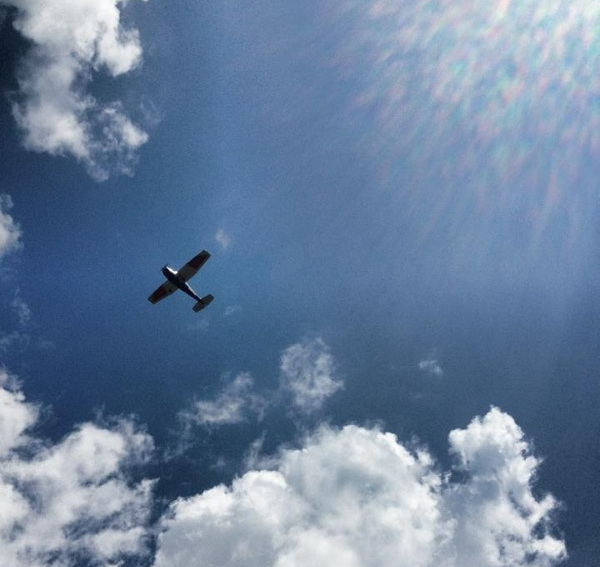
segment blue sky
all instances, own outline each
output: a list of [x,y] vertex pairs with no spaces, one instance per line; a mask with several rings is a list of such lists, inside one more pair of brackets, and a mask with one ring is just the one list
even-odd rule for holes
[[[597,157],[600,150],[600,116],[598,79],[600,10],[580,1],[545,3],[511,0],[482,4],[392,0],[236,3],[75,1],[0,0],[1,162],[0,195],[0,501],[0,537],[12,566],[78,565],[330,565],[333,557],[349,566],[589,566],[600,551],[598,468],[598,356]],[[152,306],[146,298],[162,282],[161,265],[181,266],[203,248],[213,256],[191,284],[200,295],[212,293],[216,300],[199,315],[183,293]]]

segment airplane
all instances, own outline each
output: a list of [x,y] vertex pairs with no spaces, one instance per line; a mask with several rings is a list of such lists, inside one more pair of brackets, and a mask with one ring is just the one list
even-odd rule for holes
[[214,297],[210,294],[200,298],[186,282],[194,276],[210,257],[210,255],[205,249],[188,262],[180,269],[176,272],[166,264],[161,270],[167,281],[162,284],[147,298],[153,304],[157,303],[174,292],[178,289],[195,299],[196,303],[193,307],[194,312],[199,312],[211,303]]

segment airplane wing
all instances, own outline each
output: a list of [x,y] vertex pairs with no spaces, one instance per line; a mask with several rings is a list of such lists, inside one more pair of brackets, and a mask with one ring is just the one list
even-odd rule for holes
[[158,302],[171,294],[178,289],[175,285],[168,281],[165,281],[162,285],[155,290],[148,298],[149,301],[154,304]]
[[210,254],[204,250],[197,255],[184,265],[177,273],[184,281],[188,280],[196,274],[197,272],[205,263],[210,257]]

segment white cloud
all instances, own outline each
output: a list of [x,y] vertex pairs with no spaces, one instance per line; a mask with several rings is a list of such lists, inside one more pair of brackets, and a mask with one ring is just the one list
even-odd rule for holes
[[215,236],[215,240],[223,250],[229,248],[231,244],[231,240],[230,236],[226,233],[224,229],[219,229]]
[[547,533],[544,528],[552,511],[558,503],[549,494],[538,501],[530,488],[540,462],[532,455],[520,429],[511,417],[494,407],[485,417],[474,419],[466,430],[453,430],[450,435],[451,452],[456,455],[458,460],[457,469],[469,473],[469,480],[464,484],[452,486],[447,495],[448,507],[458,520],[455,535],[458,564],[466,567],[482,565],[498,566],[528,565],[545,566],[564,556],[564,544]]
[[21,333],[17,331],[12,331],[12,332],[0,334],[0,353],[4,354],[10,349],[17,345],[21,344],[27,340],[26,336]]
[[209,329],[210,325],[209,319],[205,316],[201,316],[201,317],[197,319],[187,327],[189,331],[196,332],[205,332]]
[[137,149],[148,140],[147,134],[129,120],[119,103],[100,103],[86,91],[94,74],[104,70],[114,77],[130,71],[140,64],[142,52],[137,30],[123,28],[120,21],[120,8],[126,0],[0,0],[0,4],[15,7],[18,11],[13,25],[33,46],[22,62],[18,77],[19,91],[13,103],[13,114],[23,132],[25,148],[57,155],[70,154],[85,164],[91,175],[99,180],[105,179],[113,168],[128,174]]
[[233,315],[238,312],[242,310],[241,306],[237,305],[231,305],[226,307],[224,314],[228,317]]
[[[31,310],[21,296],[18,288],[13,291],[13,299],[9,300],[10,295],[5,288],[0,304],[2,324],[0,324],[0,354],[4,353],[18,345],[24,345],[29,341],[29,336],[23,332],[31,318]],[[22,245],[21,237],[22,233],[18,224],[9,213],[13,205],[11,197],[6,194],[0,194],[0,261],[5,256],[20,249]],[[15,324],[19,330],[12,328],[10,322],[13,318]]]
[[20,294],[20,290],[17,288],[14,295],[13,299],[11,302],[11,307],[13,311],[18,319],[19,325],[21,328],[26,327],[31,320],[32,316],[32,312],[28,305],[23,299]]
[[430,358],[419,362],[418,366],[421,371],[427,374],[438,377],[442,377],[444,373],[442,368],[438,360],[434,358]]
[[5,370],[0,369],[0,458],[2,458],[12,449],[21,445],[23,441],[23,433],[37,421],[37,410],[36,406],[24,403],[24,396],[19,390],[12,377],[9,376]]
[[292,405],[306,415],[321,408],[327,398],[343,386],[342,382],[334,377],[334,360],[323,340],[318,339],[294,344],[284,350],[281,355],[280,366],[280,386],[278,392],[269,391],[259,396],[254,390],[254,380],[248,371],[238,374],[233,381],[226,385],[214,400],[196,400],[190,409],[181,412],[179,416],[187,432],[191,425],[212,426],[241,423],[253,415],[261,419],[263,415],[283,393],[286,397],[290,395]]
[[7,254],[20,248],[21,244],[21,231],[19,226],[10,215],[9,212],[13,205],[11,197],[6,194],[0,194],[0,259]]
[[[551,495],[539,497],[532,491],[539,464],[521,430],[510,416],[493,407],[483,418],[477,417],[464,429],[456,429],[449,434],[450,450],[456,461],[452,471],[442,472],[426,449],[401,444],[394,434],[355,426],[336,429],[322,426],[296,449],[284,448],[272,458],[250,461],[263,470],[250,470],[228,486],[220,485],[194,497],[176,499],[159,521],[158,546],[153,567],[185,567],[198,564],[225,567],[290,567],[343,565],[349,567],[553,567],[566,558],[564,542],[552,534],[552,522],[557,503]],[[0,543],[3,564],[12,567],[74,567],[83,563],[108,567],[122,565],[128,556],[138,564],[146,564],[155,528],[150,525],[152,482],[132,483],[127,474],[128,467],[145,463],[152,448],[151,438],[124,419],[108,427],[85,422],[57,444],[49,444],[31,435],[40,413],[35,405],[27,403],[14,380],[0,370]],[[244,392],[252,384],[240,374],[237,388]]]
[[208,426],[231,424],[239,423],[245,420],[249,414],[262,414],[266,404],[264,399],[253,393],[254,381],[249,373],[240,373],[231,383],[227,385],[215,400],[201,400],[194,402],[192,409],[181,413],[181,417],[186,424],[194,423],[199,425]]
[[436,469],[427,451],[407,449],[391,434],[349,425],[340,431],[322,427],[297,450],[282,450],[272,470],[251,470],[228,487],[221,485],[194,497],[179,499],[172,504],[170,513],[163,518],[155,567],[186,567],[191,564],[218,565],[222,567],[287,567],[343,565],[347,567],[510,567],[517,565],[551,567],[565,558],[564,543],[549,533],[551,513],[556,504],[550,495],[538,501],[531,490],[538,462],[531,454],[523,435],[510,416],[493,408],[483,419],[477,418],[465,429],[450,433],[451,450],[457,457],[456,468],[464,472],[464,481],[456,482]]
[[0,372],[0,510],[0,547],[2,551],[2,564],[12,567],[39,567],[50,564],[60,567],[74,566],[89,558],[94,565],[117,566],[122,558],[130,554],[142,556],[147,554],[148,526],[152,500],[150,480],[132,484],[125,473],[127,466],[144,463],[152,447],[152,440],[126,420],[103,428],[90,423],[83,424],[57,444],[47,445],[27,432],[38,420],[37,406],[25,402],[23,394],[4,371]]
[[335,370],[333,358],[327,346],[321,338],[294,344],[283,351],[280,362],[281,380],[283,389],[291,392],[293,404],[302,412],[308,414],[321,408],[325,401],[337,391],[343,387],[343,382],[334,376]]

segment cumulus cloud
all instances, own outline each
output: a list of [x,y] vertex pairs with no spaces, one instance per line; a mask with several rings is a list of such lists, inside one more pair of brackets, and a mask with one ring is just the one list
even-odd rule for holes
[[[40,417],[37,405],[27,403],[17,383],[4,371],[0,371],[0,542],[3,563],[12,567],[99,565],[104,567],[153,562],[154,567],[186,567],[199,564],[226,567],[286,567],[343,565],[347,567],[553,567],[566,558],[565,543],[552,532],[557,501],[550,495],[539,496],[533,488],[540,462],[532,453],[524,434],[511,417],[496,408],[449,434],[450,451],[455,460],[452,470],[442,472],[426,448],[401,443],[394,434],[353,425],[338,429],[322,426],[304,440],[298,449],[286,447],[267,459],[252,461],[254,466],[229,486],[219,485],[193,497],[176,499],[159,519],[156,555],[148,544],[157,532],[149,519],[153,502],[151,481],[132,482],[128,474],[129,467],[145,463],[152,448],[151,438],[125,419],[105,426],[85,422],[58,443],[49,444],[31,434]],[[240,375],[237,387],[243,390],[250,384]]]
[[146,462],[152,446],[152,439],[125,420],[103,427],[90,423],[83,424],[57,444],[51,445],[33,437],[29,432],[38,420],[38,407],[26,402],[20,389],[4,370],[0,372],[0,519],[0,546],[2,550],[2,564],[14,567],[39,567],[50,564],[61,567],[89,564],[108,566],[121,564],[121,560],[132,555],[139,557],[148,555],[149,520],[152,498],[150,480],[134,484],[127,479],[126,468]]
[[50,2],[39,0],[0,0],[0,4],[17,9],[13,25],[32,45],[21,64],[18,76],[19,92],[13,96],[13,114],[23,134],[23,143],[27,149],[57,155],[72,155],[84,164],[92,176],[99,180],[105,179],[113,169],[126,173],[130,172],[136,151],[149,137],[127,117],[120,102],[101,103],[88,92],[93,75],[103,71],[114,77],[127,73],[140,64],[142,51],[137,30],[122,28],[120,10],[127,0],[57,0]]
[[286,567],[343,565],[347,567],[511,567],[517,565],[551,567],[566,558],[564,542],[551,534],[551,515],[556,503],[550,495],[538,500],[531,489],[539,462],[532,456],[523,434],[510,416],[494,408],[483,418],[477,418],[465,429],[450,433],[450,450],[456,457],[455,469],[461,472],[461,482],[438,470],[427,450],[404,447],[393,434],[350,425],[340,430],[323,427],[305,441],[302,449],[283,449],[270,470],[251,470],[228,486],[219,486],[194,497],[179,499],[172,504],[170,513],[163,518],[154,567],[186,567],[191,564],[218,565],[222,567]]
[[253,392],[254,381],[249,373],[239,373],[231,383],[226,386],[215,400],[199,400],[194,403],[192,409],[182,412],[180,416],[186,424],[196,424],[204,426],[214,426],[239,423],[243,421],[251,414],[261,415],[266,404],[265,400]]
[[10,377],[5,370],[0,370],[0,457],[4,457],[12,448],[20,446],[24,443],[24,432],[36,422],[38,415],[38,411],[36,406],[24,404],[24,395],[19,390],[15,383],[14,378]]
[[459,519],[456,525],[455,536],[457,564],[467,566],[485,565],[504,566],[523,565],[548,566],[565,557],[565,544],[551,535],[546,528],[557,503],[550,494],[538,501],[530,487],[540,463],[531,452],[521,430],[511,417],[494,407],[485,417],[474,419],[466,430],[453,430],[449,436],[451,451],[457,458],[456,469],[468,474],[469,480],[465,483],[449,487],[447,494],[447,505],[454,517]]
[[294,344],[283,351],[280,361],[281,379],[282,389],[291,393],[294,406],[302,413],[309,414],[320,409],[328,398],[343,387],[343,382],[335,376],[335,369],[334,360],[327,346],[322,339],[318,338],[313,340]]
[[13,205],[11,197],[6,194],[0,194],[0,259],[7,254],[20,248],[21,244],[21,229],[9,213]]

